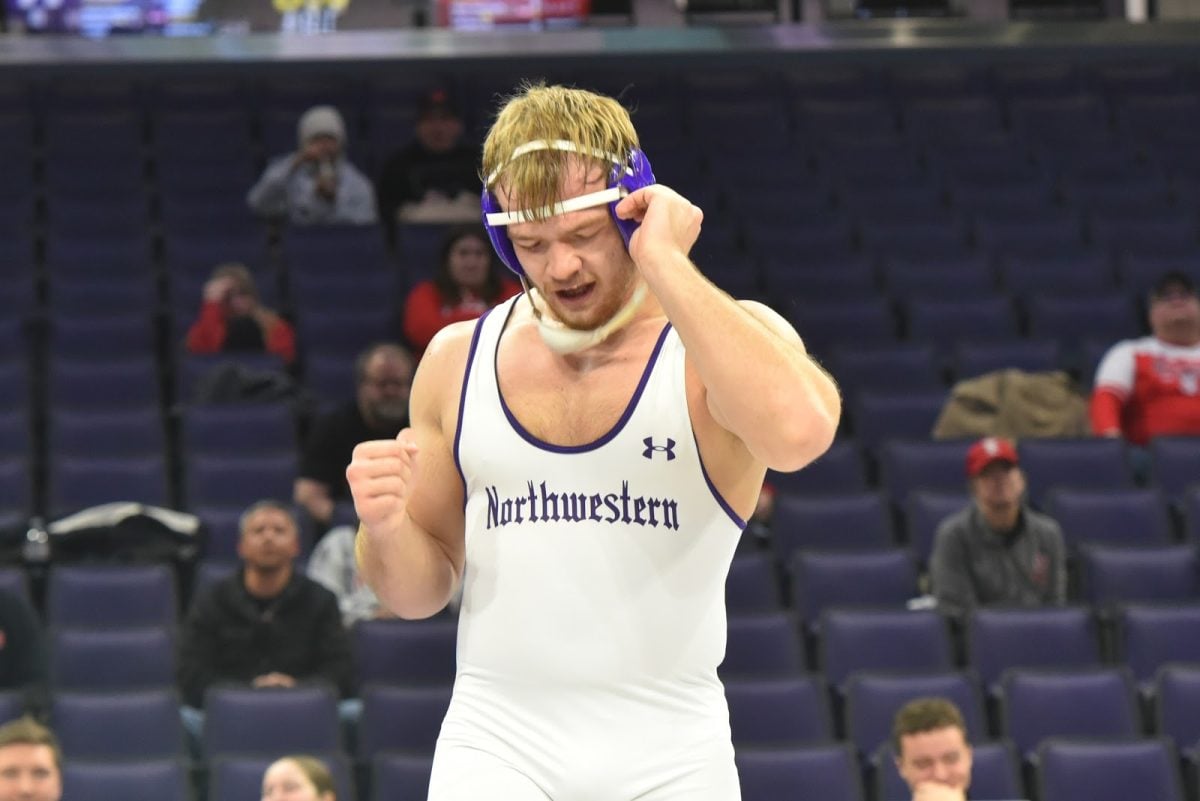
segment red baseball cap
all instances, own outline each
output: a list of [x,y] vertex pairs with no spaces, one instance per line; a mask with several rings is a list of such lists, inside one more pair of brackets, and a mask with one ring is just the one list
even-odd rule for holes
[[969,478],[974,478],[990,465],[996,462],[1001,461],[1014,465],[1019,463],[1017,452],[1013,442],[1005,438],[999,437],[985,437],[972,445],[967,452],[966,461],[966,473]]

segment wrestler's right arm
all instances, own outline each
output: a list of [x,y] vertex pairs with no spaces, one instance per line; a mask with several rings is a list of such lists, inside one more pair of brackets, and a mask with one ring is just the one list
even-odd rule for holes
[[410,425],[396,439],[364,442],[356,446],[347,475],[360,523],[356,549],[360,574],[386,608],[403,618],[416,619],[433,616],[447,605],[461,581],[465,554],[463,488],[451,451],[457,424],[458,404],[474,321],[444,328],[425,351],[415,376],[410,397]]

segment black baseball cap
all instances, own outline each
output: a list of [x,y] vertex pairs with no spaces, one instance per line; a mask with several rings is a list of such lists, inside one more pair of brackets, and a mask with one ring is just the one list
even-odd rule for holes
[[1179,270],[1173,270],[1165,273],[1155,282],[1151,289],[1150,296],[1151,300],[1161,299],[1171,294],[1180,292],[1193,295],[1197,294],[1195,284],[1191,277]]

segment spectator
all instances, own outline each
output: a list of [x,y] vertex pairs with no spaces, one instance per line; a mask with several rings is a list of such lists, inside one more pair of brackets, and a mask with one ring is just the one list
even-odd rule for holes
[[242,564],[236,574],[218,583],[195,600],[181,635],[180,681],[184,707],[183,718],[188,731],[198,738],[203,726],[202,708],[206,689],[218,684],[243,684],[258,688],[289,687],[314,680],[334,686],[344,698],[352,693],[353,675],[349,637],[343,628],[336,600],[330,592],[293,569],[300,550],[298,527],[290,511],[275,501],[259,501],[243,513],[238,551]]
[[447,234],[435,276],[414,286],[406,298],[403,320],[403,332],[419,358],[437,332],[451,323],[478,318],[489,308],[521,292],[519,283],[501,274],[485,231],[477,225],[455,228]]
[[414,139],[389,157],[379,173],[376,185],[379,205],[379,214],[394,243],[396,225],[400,222],[440,223],[477,221],[480,217],[481,180],[478,173],[480,158],[479,148],[464,139],[464,123],[446,91],[439,88],[429,92],[420,100]]
[[41,624],[35,611],[25,599],[9,592],[0,590],[0,690],[18,690],[24,694],[28,705],[39,708],[45,700],[44,696],[47,678],[47,667],[44,641]]
[[1064,542],[1060,526],[1052,519],[1029,508],[1024,501],[1025,479],[1012,441],[989,436],[974,443],[967,452],[966,469],[972,501],[965,509],[947,518],[938,526],[931,561],[932,590],[939,607],[953,613],[965,613],[976,606],[1000,604],[1031,606],[1064,604],[1066,600],[1066,580]]
[[911,790],[913,801],[964,801],[971,781],[973,751],[967,740],[965,723],[960,710],[949,700],[942,698],[918,698],[904,705],[894,717],[892,744],[897,770]]
[[330,529],[318,542],[308,560],[307,567],[308,576],[330,590],[337,597],[344,625],[349,628],[359,621],[393,616],[381,606],[375,593],[365,583],[359,574],[355,553],[356,527],[348,525],[339,525]]
[[266,771],[263,778],[262,801],[336,801],[336,792],[332,774],[324,762],[311,756],[299,755],[290,755],[273,762]]
[[206,354],[238,352],[268,353],[277,355],[290,364],[295,360],[295,336],[291,325],[275,312],[260,303],[254,280],[249,270],[242,264],[228,263],[218,266],[204,287],[202,304],[198,318],[189,329],[186,340],[188,350],[195,354]]
[[314,421],[302,454],[298,477],[294,484],[294,501],[305,510],[324,532],[333,522],[336,503],[350,500],[350,490],[344,473],[351,460],[354,447],[360,442],[380,438],[394,438],[408,423],[408,399],[415,366],[412,354],[397,344],[381,343],[369,347],[357,357],[354,367],[356,398]]
[[30,717],[23,717],[0,726],[0,801],[59,801],[62,797],[62,755],[58,741],[53,733]]
[[1194,283],[1185,273],[1175,271],[1166,273],[1154,285],[1148,299],[1148,315],[1152,336],[1118,342],[1104,356],[1096,373],[1090,407],[1092,430],[1100,436],[1123,437],[1134,445],[1143,446],[1153,437],[1161,435],[1200,435],[1200,301]]
[[314,106],[301,116],[298,126],[298,150],[274,159],[247,195],[247,202],[253,212],[263,217],[282,219],[297,225],[326,224],[374,224],[377,220],[374,192],[369,180],[345,158],[346,132],[340,112],[331,106]]

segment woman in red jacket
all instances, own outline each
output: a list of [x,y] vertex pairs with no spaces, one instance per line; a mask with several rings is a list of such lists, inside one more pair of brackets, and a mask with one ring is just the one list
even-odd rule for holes
[[485,231],[480,226],[464,226],[451,229],[445,240],[435,276],[414,286],[405,301],[403,325],[404,334],[416,354],[422,353],[437,332],[451,323],[478,318],[488,309],[521,292],[520,284],[501,274]]
[[250,271],[242,264],[231,263],[218,266],[204,287],[202,304],[199,316],[188,331],[186,342],[189,352],[197,354],[208,354],[237,351],[275,354],[291,365],[295,358],[295,338],[293,328],[274,311],[260,304],[256,287]]

